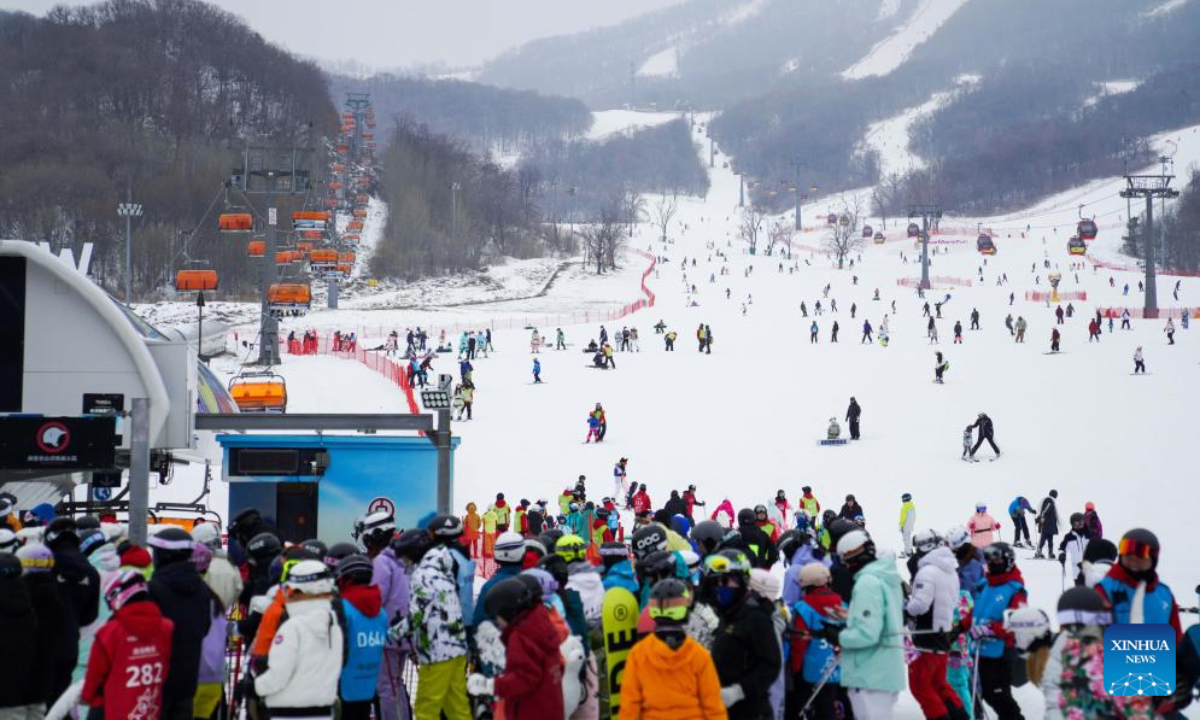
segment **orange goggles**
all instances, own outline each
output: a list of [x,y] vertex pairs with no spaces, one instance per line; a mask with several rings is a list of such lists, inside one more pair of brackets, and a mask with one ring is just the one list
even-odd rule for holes
[[1132,539],[1122,539],[1118,545],[1118,555],[1131,555],[1146,559],[1152,559],[1154,555],[1154,549],[1150,544],[1140,541]]

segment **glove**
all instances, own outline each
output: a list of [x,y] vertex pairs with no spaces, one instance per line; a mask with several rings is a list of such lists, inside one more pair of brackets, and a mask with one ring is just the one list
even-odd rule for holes
[[256,677],[263,674],[268,670],[268,655],[253,655],[250,660],[250,675]]
[[1060,564],[1065,566],[1066,556],[1065,552],[1059,552],[1057,560],[1061,563]]
[[987,625],[973,625],[970,631],[970,635],[973,639],[978,640],[994,636],[994,631]]
[[744,699],[745,697],[742,687],[738,684],[721,688],[721,698],[725,707],[728,708]]
[[839,645],[839,635],[844,628],[841,624],[825,623],[818,635],[826,640],[830,644],[835,646]]
[[467,690],[469,694],[477,696],[494,694],[494,679],[490,678],[478,673],[474,673],[469,676],[467,680]]

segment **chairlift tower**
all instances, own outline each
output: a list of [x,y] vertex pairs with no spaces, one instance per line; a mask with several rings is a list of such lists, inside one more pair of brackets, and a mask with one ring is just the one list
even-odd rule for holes
[[910,221],[917,217],[922,217],[921,248],[921,272],[920,289],[925,290],[930,289],[928,246],[931,223],[936,226],[942,215],[941,209],[935,205],[910,205],[908,211],[908,217]]
[[1121,197],[1128,199],[1141,198],[1145,200],[1145,219],[1142,225],[1142,246],[1145,269],[1144,317],[1150,319],[1158,317],[1156,270],[1156,245],[1152,235],[1153,217],[1153,202],[1155,198],[1167,199],[1179,197],[1179,191],[1169,187],[1175,176],[1169,172],[1170,158],[1160,158],[1163,169],[1159,175],[1125,175],[1128,187],[1120,193]]

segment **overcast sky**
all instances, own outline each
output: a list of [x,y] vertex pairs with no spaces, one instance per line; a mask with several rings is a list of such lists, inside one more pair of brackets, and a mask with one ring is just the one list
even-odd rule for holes
[[[453,66],[473,65],[531,39],[615,23],[629,17],[679,3],[684,0],[333,0],[212,0],[218,5],[242,17],[266,38],[297,53],[334,61],[352,59],[376,68],[444,63]],[[62,2],[53,0],[0,0],[0,7],[40,14]]]

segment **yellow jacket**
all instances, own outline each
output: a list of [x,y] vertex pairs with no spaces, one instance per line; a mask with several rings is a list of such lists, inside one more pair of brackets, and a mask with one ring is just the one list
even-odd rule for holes
[[910,516],[912,519],[911,521],[915,526],[916,512],[915,504],[911,501],[903,503],[901,508],[899,522],[899,526],[902,530],[909,521]]

